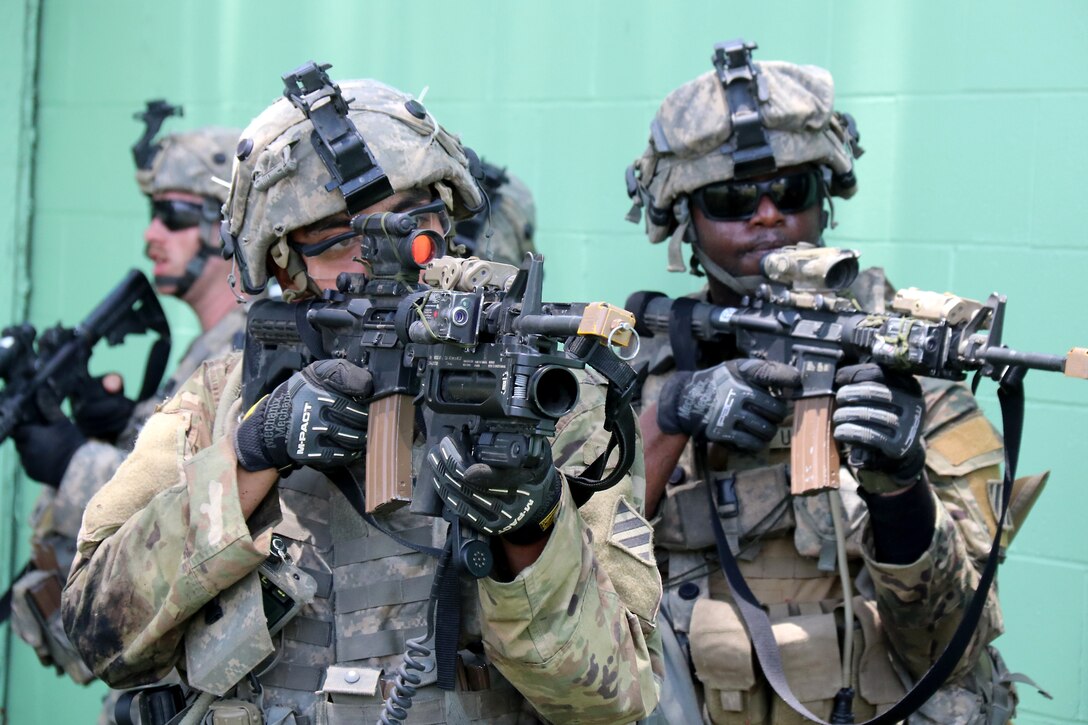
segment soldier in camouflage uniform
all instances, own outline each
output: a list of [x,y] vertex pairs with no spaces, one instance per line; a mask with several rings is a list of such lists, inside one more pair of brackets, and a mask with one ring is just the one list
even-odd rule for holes
[[20,455],[28,474],[45,484],[31,521],[33,536],[32,570],[13,585],[13,627],[22,639],[34,647],[43,664],[52,664],[82,684],[94,678],[68,642],[60,622],[60,592],[75,554],[76,537],[87,501],[108,481],[131,449],[138,431],[159,405],[206,360],[236,349],[244,334],[245,306],[238,304],[226,282],[231,265],[218,254],[218,213],[227,195],[226,181],[239,130],[208,127],[164,136],[146,148],[147,156],[138,157],[137,182],[151,204],[151,220],[144,233],[145,253],[153,262],[156,291],[185,300],[198,317],[202,332],[189,347],[171,378],[163,384],[156,396],[135,405],[120,393],[118,375],[92,380],[94,389],[75,410],[75,422],[64,420],[54,424],[26,426],[15,435]]
[[[518,481],[515,517],[492,542],[497,570],[475,583],[462,579],[461,639],[455,691],[437,688],[433,643],[424,640],[435,560],[413,547],[443,543],[445,523],[399,509],[364,521],[335,482],[338,462],[362,456],[370,373],[341,359],[313,362],[246,411],[240,408],[241,356],[235,355],[205,364],[145,427],[134,451],[88,508],[63,603],[65,628],[96,674],[117,687],[151,681],[177,666],[189,686],[207,693],[193,705],[192,722],[209,706],[208,722],[325,723],[371,722],[388,713],[382,702],[405,679],[397,673],[411,647],[422,677],[406,722],[628,722],[654,708],[660,667],[653,625],[660,599],[660,580],[652,559],[649,524],[640,515],[644,485],[641,454],[622,483],[577,508],[564,479],[597,457],[609,438],[600,428],[600,387],[591,375],[583,381],[580,406],[562,421],[543,464],[527,469],[460,468],[454,459],[464,454],[449,437],[429,451],[415,445],[417,485],[433,485],[450,506],[462,489],[490,496],[480,482]],[[272,104],[242,134],[223,233],[237,251],[244,286],[256,292],[274,272],[290,302],[331,288],[339,272],[360,270],[347,212],[404,211],[435,232],[450,233],[449,216],[468,217],[484,201],[463,147],[416,100],[373,80],[341,83],[345,106],[332,95],[328,108],[343,109],[343,145],[365,144],[371,164],[363,201],[336,185],[337,156],[318,156],[318,125],[300,111],[320,90]],[[285,585],[304,606],[271,638],[260,580],[269,567],[292,572]],[[466,526],[474,526],[472,501],[457,509]],[[327,421],[302,438],[302,418]]]
[[[678,360],[667,340],[643,340],[642,358],[650,370],[642,396],[647,478],[647,510],[655,522],[655,543],[664,568],[665,592],[659,626],[665,645],[667,674],[660,705],[670,722],[795,723],[804,720],[773,693],[754,661],[752,646],[721,571],[710,516],[717,516],[749,586],[768,611],[791,690],[811,712],[829,719],[834,697],[845,684],[855,689],[854,711],[859,722],[894,705],[941,653],[974,591],[995,529],[994,491],[1001,479],[1002,441],[965,387],[945,381],[905,379],[872,365],[841,369],[833,434],[840,443],[871,451],[865,470],[841,469],[842,489],[803,497],[790,496],[791,405],[784,400],[800,380],[793,367],[742,358],[729,347],[701,345],[691,360]],[[857,190],[853,161],[860,151],[853,119],[833,109],[833,79],[825,69],[780,62],[744,62],[734,68],[723,51],[712,70],[675,90],[664,100],[652,124],[650,144],[627,175],[634,222],[644,212],[650,242],[669,241],[669,271],[684,271],[683,244],[692,245],[691,267],[706,270],[708,284],[697,299],[735,307],[759,277],[759,260],[770,250],[803,242],[820,243],[831,195],[849,199]],[[972,641],[949,680],[908,722],[994,724],[1007,722],[1016,705],[1009,674],[990,643],[1002,630],[1002,616],[994,590]],[[860,285],[864,309],[881,310],[890,287],[879,270],[867,270]],[[1046,477],[1019,480],[1008,542]],[[843,662],[844,581],[852,581],[854,651]],[[846,532],[836,541],[831,495],[840,498]],[[848,575],[839,578],[836,561],[838,548],[846,548]],[[718,510],[708,505],[708,481]],[[705,460],[695,455],[705,443]]]
[[493,261],[519,266],[527,253],[536,251],[533,241],[536,215],[532,194],[522,180],[507,171],[486,161],[482,161],[483,178],[482,186],[487,197],[485,208],[474,217],[455,223],[454,247],[464,247],[463,256],[474,256]]

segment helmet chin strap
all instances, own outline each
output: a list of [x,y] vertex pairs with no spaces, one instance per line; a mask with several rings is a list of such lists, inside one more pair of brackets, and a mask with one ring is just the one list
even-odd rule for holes
[[758,275],[737,277],[731,274],[711,259],[700,246],[697,240],[692,240],[693,251],[701,266],[706,270],[707,274],[726,286],[740,297],[744,297],[753,294],[756,288],[760,283],[765,281],[763,277]]

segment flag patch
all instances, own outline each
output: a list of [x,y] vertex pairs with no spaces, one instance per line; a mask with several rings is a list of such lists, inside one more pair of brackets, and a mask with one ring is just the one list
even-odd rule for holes
[[619,498],[611,527],[610,543],[622,549],[637,558],[651,564],[655,561],[653,553],[652,527],[625,499]]

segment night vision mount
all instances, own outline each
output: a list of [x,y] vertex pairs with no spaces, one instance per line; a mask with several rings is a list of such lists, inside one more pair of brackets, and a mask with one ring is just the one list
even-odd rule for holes
[[153,139],[159,131],[165,119],[174,116],[182,117],[184,113],[182,107],[172,105],[162,99],[148,100],[145,111],[135,113],[133,117],[144,122],[146,126],[142,135],[132,147],[133,156],[138,169],[144,170],[150,169],[152,162],[160,147],[158,143],[153,143]]
[[311,135],[311,141],[318,155],[332,176],[332,180],[326,186],[326,190],[339,189],[345,200],[349,214],[354,215],[391,195],[395,192],[384,171],[374,158],[361,134],[348,117],[348,99],[344,98],[339,87],[333,83],[326,72],[332,64],[318,65],[310,60],[282,78],[285,85],[284,96],[311,121],[314,129]]
[[752,62],[751,51],[757,49],[757,44],[737,39],[715,44],[712,61],[727,98],[734,132],[731,140],[721,148],[722,153],[732,154],[734,161],[734,178],[741,179],[777,171],[777,165],[763,126],[758,100],[759,94],[758,72]]

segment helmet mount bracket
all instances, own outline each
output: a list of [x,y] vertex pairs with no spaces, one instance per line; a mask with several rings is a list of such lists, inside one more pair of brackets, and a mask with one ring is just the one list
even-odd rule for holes
[[159,144],[153,143],[153,139],[159,131],[165,119],[174,116],[182,117],[184,112],[182,107],[172,105],[162,99],[148,100],[145,111],[135,113],[133,117],[145,123],[144,132],[131,149],[137,168],[143,170],[150,169],[155,156],[159,150]]
[[394,190],[387,176],[372,154],[361,134],[348,117],[348,99],[344,98],[339,87],[333,83],[326,72],[332,66],[328,64],[319,65],[310,60],[283,77],[285,97],[309,119],[313,126],[311,141],[318,155],[333,178],[326,186],[327,190],[339,189],[344,198],[349,213],[353,216],[393,194]]
[[735,179],[747,178],[777,171],[777,165],[763,126],[758,101],[758,72],[752,62],[751,51],[759,47],[754,43],[748,43],[741,39],[715,44],[712,61],[724,90],[730,111],[733,131],[730,141],[720,151],[733,155]]

